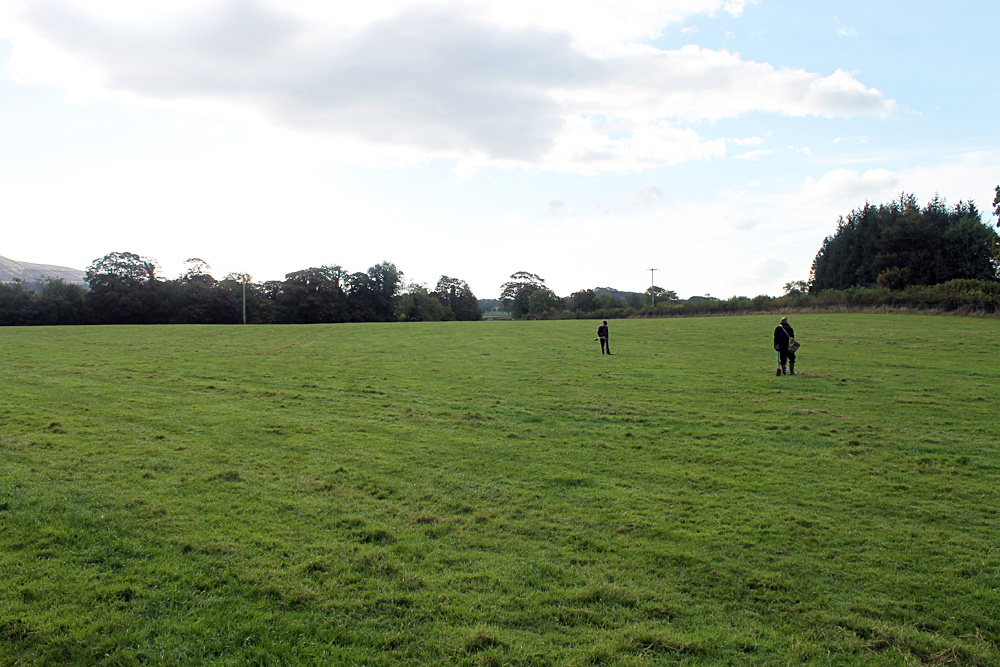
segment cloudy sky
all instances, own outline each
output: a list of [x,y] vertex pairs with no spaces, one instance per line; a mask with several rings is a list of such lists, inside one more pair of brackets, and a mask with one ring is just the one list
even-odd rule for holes
[[393,261],[410,281],[433,286],[442,274],[466,280],[479,298],[495,297],[511,272],[539,273],[559,296],[598,285],[642,292],[651,281],[682,296],[780,294],[785,282],[808,278],[811,261],[841,214],[909,192],[923,203],[937,194],[950,203],[973,199],[989,221],[994,186],[1000,183],[996,33],[1000,4],[992,0],[804,2],[800,0],[521,0],[332,2],[328,0],[0,0],[0,256],[80,268],[111,251],[129,251],[157,259],[164,277],[177,277],[189,257],[206,259],[217,278],[244,271],[260,282],[323,263],[361,272],[379,261]]

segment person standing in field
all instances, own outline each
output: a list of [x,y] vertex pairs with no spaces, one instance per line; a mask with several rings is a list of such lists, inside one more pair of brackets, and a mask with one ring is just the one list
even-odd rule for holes
[[[788,374],[795,375],[795,365],[796,357],[794,352],[789,349],[789,342],[794,336],[794,331],[787,321],[787,317],[782,317],[779,325],[775,328],[773,341],[775,351],[777,352],[779,365],[777,375],[783,375]],[[790,369],[786,371],[786,361]]]
[[609,330],[607,321],[603,321],[602,325],[598,327],[597,336],[601,343],[602,356],[605,353],[611,356],[609,341]]

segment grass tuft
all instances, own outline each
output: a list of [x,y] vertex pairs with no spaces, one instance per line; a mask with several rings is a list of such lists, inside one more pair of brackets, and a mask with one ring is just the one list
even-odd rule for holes
[[494,648],[503,646],[501,642],[492,631],[485,629],[480,629],[475,632],[464,640],[462,650],[465,654],[474,654]]

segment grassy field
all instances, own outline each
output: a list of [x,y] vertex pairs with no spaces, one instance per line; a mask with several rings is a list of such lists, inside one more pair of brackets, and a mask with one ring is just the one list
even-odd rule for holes
[[254,327],[0,328],[0,664],[5,665],[663,665],[1000,665],[1000,455],[996,402],[1000,381],[1000,319],[842,313],[791,317],[803,345],[796,377],[775,377],[770,340],[776,316],[611,321],[613,357],[600,356],[593,322],[520,322]]

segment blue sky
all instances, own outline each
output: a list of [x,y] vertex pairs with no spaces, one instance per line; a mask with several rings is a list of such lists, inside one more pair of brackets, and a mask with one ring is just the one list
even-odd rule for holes
[[656,284],[684,296],[780,294],[788,281],[808,278],[811,261],[840,214],[908,192],[920,199],[974,200],[989,223],[994,186],[1000,183],[1000,145],[995,120],[1000,103],[995,42],[1000,2],[780,2],[743,0],[493,1],[329,3],[318,0],[175,0],[166,4],[113,0],[0,0],[0,256],[81,268],[110,251],[131,251],[156,259],[165,278],[178,276],[191,256],[207,260],[217,277],[244,271],[263,281],[314,265],[337,264],[356,272],[383,260],[395,263],[410,281],[433,287],[441,274],[466,280],[479,298],[495,297],[510,273],[523,270],[541,275],[558,295],[597,286],[642,291],[654,267]]

